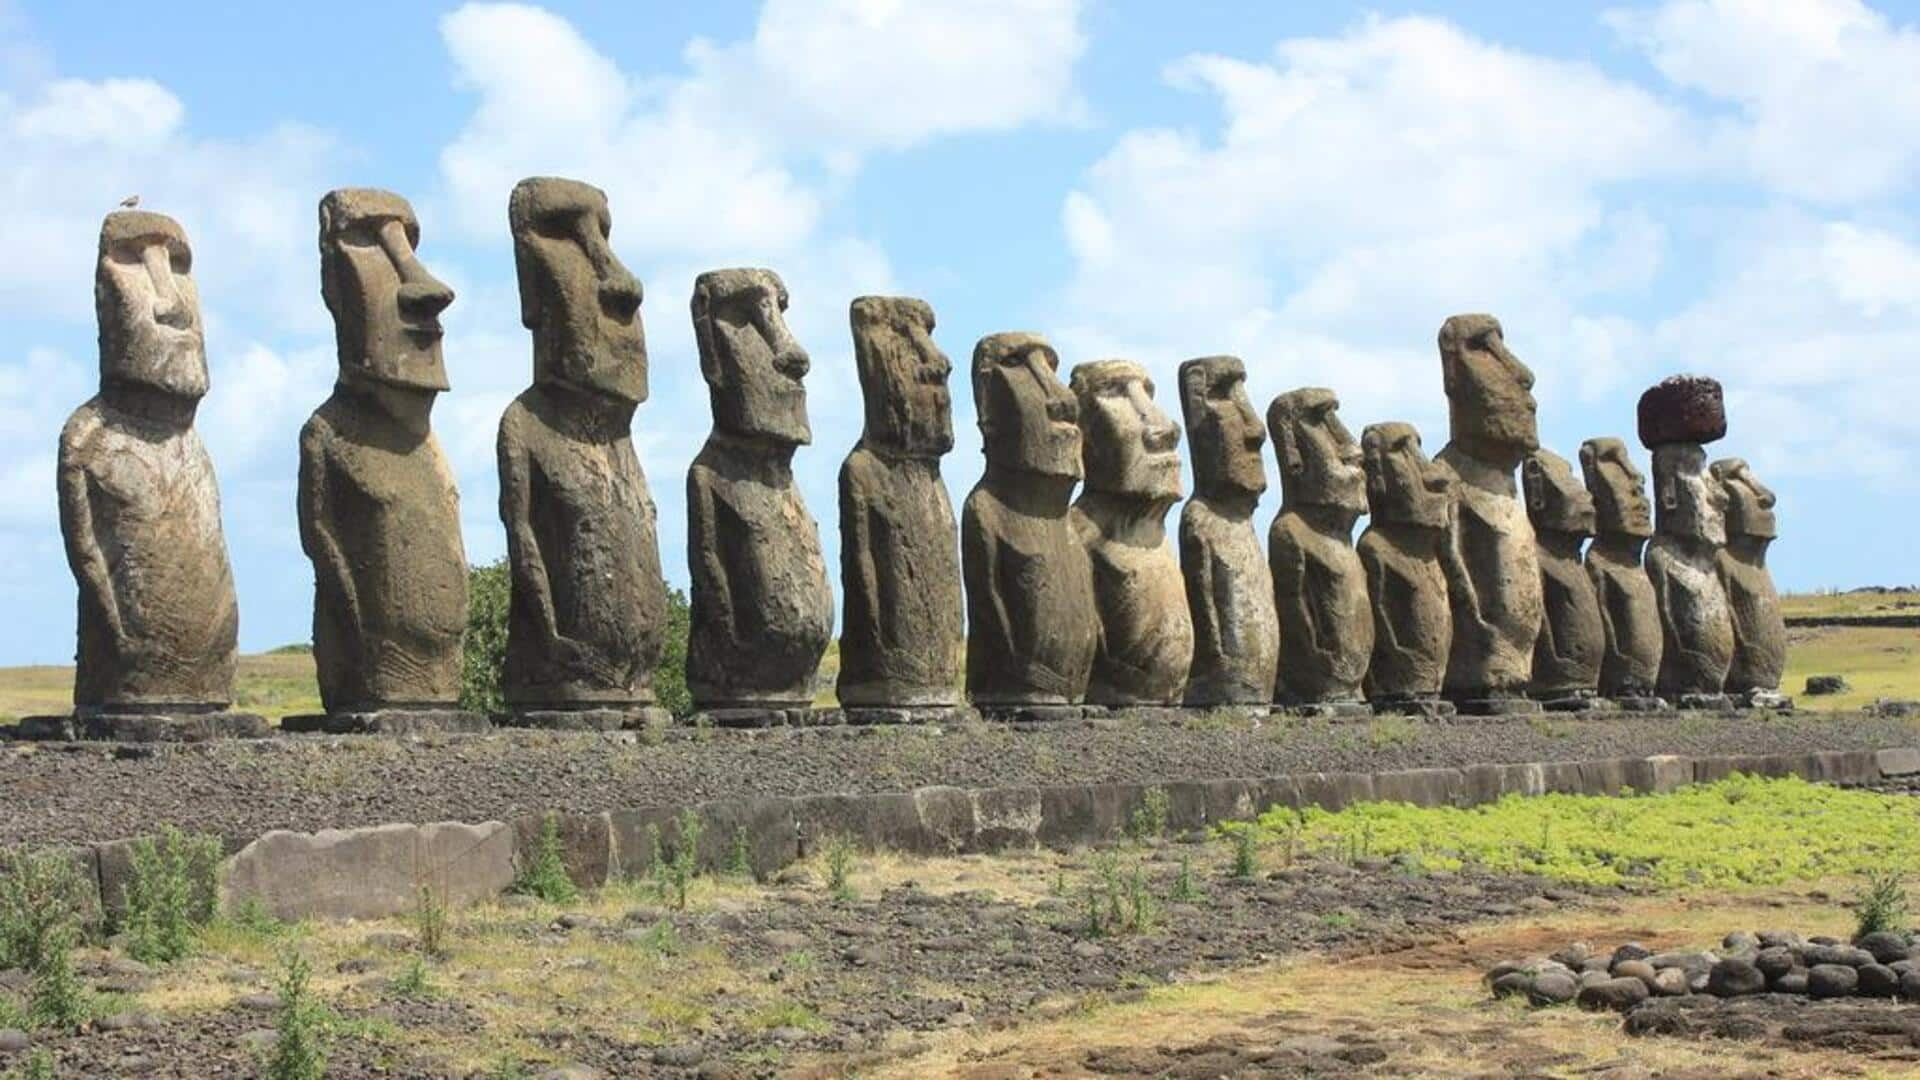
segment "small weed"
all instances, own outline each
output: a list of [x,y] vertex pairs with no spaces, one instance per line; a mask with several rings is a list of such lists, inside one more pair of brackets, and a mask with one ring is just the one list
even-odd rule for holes
[[226,917],[233,926],[247,933],[263,937],[276,937],[288,929],[287,925],[272,914],[258,896],[247,896],[232,906]]
[[670,922],[663,920],[657,922],[635,941],[636,946],[642,950],[657,957],[677,955],[682,951],[682,945],[674,925]]
[[1247,880],[1254,877],[1258,869],[1258,837],[1255,828],[1245,824],[1238,824],[1230,832],[1233,848],[1230,876],[1236,879]]
[[549,812],[543,819],[530,864],[513,886],[514,891],[556,904],[572,903],[578,897],[579,891],[569,874],[565,865],[558,813]]
[[125,914],[120,925],[128,940],[127,951],[133,958],[146,963],[171,963],[185,957],[192,950],[194,929],[210,923],[217,907],[216,875],[221,853],[218,837],[185,834],[170,825],[163,827],[158,837],[143,837],[132,845],[130,874],[125,891]]
[[850,881],[850,876],[854,849],[850,839],[836,833],[826,839],[824,851],[827,867],[827,885],[832,896],[837,900],[851,901],[857,898]]
[[38,1048],[31,1054],[18,1073],[20,1080],[54,1080],[57,1074],[51,1051],[45,1048]]
[[1857,922],[1856,939],[1875,932],[1894,932],[1904,936],[1910,933],[1910,912],[1906,892],[1905,876],[1897,868],[1877,871],[1869,870],[1865,877],[1865,887],[1855,900],[1855,911]]
[[1330,928],[1339,929],[1350,929],[1358,924],[1358,917],[1350,911],[1341,910],[1325,913],[1320,918],[1322,923]]
[[698,872],[698,846],[704,827],[698,815],[691,808],[682,810],[677,819],[677,832],[671,860],[662,861],[656,856],[655,864],[662,896],[670,896],[676,908],[684,910],[687,905],[689,889]]
[[803,1003],[787,999],[780,999],[763,1007],[752,1015],[748,1021],[751,1026],[764,1030],[772,1030],[782,1028],[796,1028],[809,1031],[821,1030],[825,1024],[814,1011]]
[[784,954],[781,961],[781,966],[788,971],[798,973],[810,971],[815,967],[815,960],[812,954],[805,950],[797,950]]
[[284,959],[279,994],[281,1007],[277,1028],[277,1038],[267,1068],[268,1080],[321,1080],[325,1071],[326,1054],[322,1042],[323,1016],[309,989],[311,966],[305,955],[290,951]]
[[50,932],[43,941],[40,961],[34,968],[27,1009],[29,1019],[33,1026],[73,1030],[90,1018],[92,1013],[88,995],[79,982],[72,968],[71,951],[75,933],[71,926],[63,925]]
[[450,921],[447,904],[430,885],[422,884],[417,888],[413,921],[417,939],[421,951],[426,957],[439,958],[447,954]]
[[1136,842],[1152,839],[1162,838],[1166,835],[1170,813],[1170,801],[1165,789],[1156,786],[1145,789],[1141,805],[1132,811],[1125,829],[1126,835]]
[[1197,900],[1200,894],[1193,877],[1190,856],[1184,853],[1180,857],[1178,871],[1169,895],[1174,902],[1187,903]]
[[754,876],[749,841],[745,826],[737,826],[732,837],[726,869],[729,875],[742,880],[752,880]]
[[72,858],[59,850],[33,853],[20,851],[0,853],[0,968],[15,967],[30,970],[38,968],[56,936],[71,936],[91,911],[91,902]]
[[1417,741],[1422,731],[1418,723],[1403,715],[1387,714],[1376,717],[1367,725],[1367,738],[1371,747],[1378,749],[1408,745]]
[[398,997],[417,1000],[430,997],[434,992],[429,971],[424,958],[414,957],[393,980],[391,986],[392,992]]
[[1095,856],[1094,878],[1087,886],[1086,922],[1085,931],[1088,937],[1103,937],[1148,931],[1157,923],[1159,914],[1150,892],[1143,863],[1136,860],[1123,872],[1116,856],[1108,851]]

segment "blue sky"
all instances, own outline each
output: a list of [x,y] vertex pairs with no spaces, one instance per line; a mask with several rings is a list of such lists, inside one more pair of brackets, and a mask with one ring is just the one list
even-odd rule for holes
[[[423,219],[422,259],[460,294],[445,316],[451,381],[435,422],[459,473],[467,552],[476,562],[502,553],[492,449],[498,414],[528,379],[531,347],[519,323],[504,208],[513,180],[538,173],[577,176],[609,190],[616,251],[643,281],[655,395],[635,421],[670,579],[685,585],[683,471],[709,426],[686,310],[693,274],[715,266],[769,265],[788,279],[794,329],[811,351],[815,443],[795,463],[833,559],[834,476],[860,425],[845,305],[862,292],[907,292],[933,303],[943,346],[962,365],[981,334],[1017,328],[1047,332],[1069,364],[1113,355],[1148,363],[1170,414],[1173,368],[1190,355],[1242,354],[1257,405],[1301,384],[1333,386],[1349,424],[1412,420],[1432,452],[1446,441],[1434,332],[1452,312],[1491,310],[1537,376],[1545,443],[1569,458],[1588,435],[1630,435],[1638,391],[1673,371],[1705,371],[1727,384],[1732,433],[1714,451],[1748,458],[1782,498],[1774,571],[1786,589],[1920,581],[1908,531],[1920,511],[1920,13],[1913,4],[1627,0],[1617,4],[1169,4],[1059,0],[792,0],[713,4],[443,4],[192,5],[0,3],[0,232],[10,248],[0,268],[0,586],[0,664],[70,660],[75,596],[57,535],[52,456],[63,417],[94,391],[91,261],[100,217],[128,193],[182,221],[195,246],[214,385],[199,422],[219,469],[249,651],[307,638],[312,578],[293,523],[295,434],[333,379],[332,332],[319,296],[314,205],[332,187],[372,184],[407,195]],[[964,378],[954,380],[960,443],[944,467],[957,502],[980,469]]]

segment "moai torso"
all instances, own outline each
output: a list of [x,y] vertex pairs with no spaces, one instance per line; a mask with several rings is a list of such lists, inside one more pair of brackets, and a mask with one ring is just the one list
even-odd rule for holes
[[1531,523],[1535,531],[1542,582],[1543,615],[1534,657],[1531,693],[1549,701],[1596,696],[1606,638],[1596,592],[1581,563],[1581,547],[1597,528],[1594,500],[1563,458],[1544,449],[1535,451],[1522,465],[1523,484]]
[[1637,410],[1641,441],[1652,450],[1657,513],[1655,533],[1646,554],[1646,567],[1661,618],[1663,645],[1657,689],[1677,703],[1719,704],[1734,653],[1733,617],[1719,569],[1719,553],[1725,542],[1726,492],[1709,474],[1704,445],[1725,435],[1725,415],[1720,385],[1711,379],[1681,375],[1661,382],[1643,394]]
[[1731,609],[1719,573],[1717,549],[1682,538],[1657,535],[1649,546],[1645,565],[1661,614],[1663,642],[1658,688],[1668,694],[1718,694],[1723,688],[1734,657],[1734,635]]
[[1305,388],[1280,395],[1270,406],[1268,420],[1281,473],[1283,492],[1282,510],[1270,528],[1268,545],[1281,643],[1277,697],[1286,704],[1359,702],[1374,646],[1374,628],[1365,575],[1350,536],[1356,520],[1367,508],[1361,448],[1337,417],[1338,400],[1329,389]]
[[1185,700],[1188,705],[1265,704],[1272,698],[1279,657],[1279,632],[1270,567],[1252,519],[1253,501],[1240,499],[1220,505],[1198,494],[1184,505],[1179,530],[1181,563],[1194,635],[1194,659],[1189,674]]
[[1727,691],[1742,694],[1777,692],[1785,665],[1787,645],[1785,624],[1776,588],[1766,564],[1766,552],[1776,536],[1775,498],[1742,459],[1732,458],[1714,462],[1709,472],[1727,497],[1727,544],[1719,554],[1719,569],[1731,612],[1736,647],[1726,682]]
[[1384,705],[1436,699],[1442,688],[1451,640],[1451,617],[1442,552],[1452,500],[1451,472],[1422,454],[1418,433],[1407,423],[1381,423],[1366,427],[1362,439],[1370,522],[1357,545],[1357,553],[1367,581],[1374,626],[1374,645],[1366,683],[1368,697]]
[[1662,646],[1661,626],[1653,587],[1639,553],[1646,540],[1637,537],[1611,538],[1604,535],[1588,548],[1584,563],[1597,598],[1605,636],[1600,683],[1600,694],[1610,697],[1634,697],[1652,694],[1657,684]]
[[1542,580],[1534,534],[1523,505],[1513,490],[1511,473],[1464,456],[1449,445],[1435,459],[1454,471],[1456,497],[1448,545],[1449,591],[1453,628],[1446,686],[1449,694],[1518,693],[1531,682],[1534,651],[1543,617]]

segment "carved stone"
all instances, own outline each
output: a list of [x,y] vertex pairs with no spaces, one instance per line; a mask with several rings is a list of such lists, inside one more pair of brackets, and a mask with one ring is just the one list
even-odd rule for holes
[[1792,703],[1779,689],[1787,651],[1786,629],[1777,592],[1766,563],[1766,551],[1777,535],[1774,493],[1760,482],[1743,459],[1731,458],[1712,462],[1710,475],[1722,487],[1727,500],[1726,545],[1719,554],[1720,574],[1731,608],[1735,648],[1725,689],[1746,705],[1764,708],[1787,708]]
[[787,290],[778,276],[768,269],[730,269],[703,273],[697,278],[691,308],[703,376],[708,384],[714,427],[688,472],[689,554],[692,590],[687,682],[697,710],[725,710],[731,722],[757,723],[743,711],[807,709],[814,696],[814,677],[833,630],[833,599],[816,527],[794,482],[791,464],[796,449],[811,442],[803,381],[810,359],[786,326]]
[[1450,441],[1435,457],[1455,474],[1455,503],[1445,552],[1453,633],[1444,693],[1467,714],[1484,714],[1537,711],[1539,706],[1523,696],[1531,680],[1533,653],[1542,618],[1541,579],[1533,530],[1515,490],[1514,470],[1538,445],[1532,372],[1507,348],[1499,321],[1490,315],[1472,314],[1447,318],[1438,335],[1444,389],[1449,401]]
[[1165,514],[1182,495],[1178,446],[1180,431],[1153,400],[1154,387],[1143,366],[1128,361],[1112,360],[1077,364],[1071,375],[1082,439],[1085,484],[1073,508],[1072,523],[1088,552],[1099,624],[1098,643],[1086,697],[1089,704],[1108,706],[1175,705],[1181,701],[1194,651],[1194,636],[1178,559],[1164,526]]
[[1645,560],[1661,618],[1663,641],[1658,690],[1681,708],[1725,708],[1729,702],[1723,691],[1735,652],[1732,613],[1719,571],[1719,551],[1725,543],[1726,491],[1709,475],[1703,441],[1718,438],[1726,430],[1719,383],[1702,377],[1676,376],[1649,390],[1641,399],[1639,411],[1641,436],[1652,451],[1657,513],[1656,529]]
[[867,296],[852,301],[850,317],[866,417],[862,436],[839,473],[840,548],[844,612],[837,694],[852,723],[871,719],[858,713],[876,709],[905,710],[904,720],[930,718],[960,705],[960,663],[964,648],[963,605],[956,520],[940,470],[940,460],[953,446],[948,356],[933,342],[934,315],[928,303],[912,298]]
[[1076,715],[1085,697],[1095,653],[1098,626],[1088,555],[1069,524],[1069,497],[1082,472],[1077,400],[1057,379],[1058,355],[1040,335],[1004,332],[980,339],[972,356],[972,385],[986,460],[984,475],[963,503],[962,556],[968,615],[967,688],[973,703],[991,714]]
[[1586,485],[1595,503],[1597,536],[1585,553],[1585,566],[1597,596],[1605,638],[1599,692],[1621,708],[1639,711],[1665,710],[1669,705],[1655,693],[1662,650],[1661,622],[1653,588],[1642,562],[1642,551],[1653,532],[1652,509],[1645,492],[1645,479],[1633,463],[1623,440],[1602,436],[1582,443],[1580,459]]
[[1417,430],[1405,422],[1368,425],[1361,438],[1370,523],[1358,541],[1357,551],[1368,585],[1374,624],[1374,646],[1365,684],[1369,700],[1377,710],[1445,716],[1455,711],[1451,703],[1440,700],[1452,635],[1443,552],[1453,497],[1451,471],[1425,457]]
[[508,205],[524,324],[533,334],[533,383],[508,406],[499,427],[500,514],[506,529],[513,583],[502,693],[519,722],[562,727],[605,727],[667,718],[654,704],[651,679],[663,651],[667,614],[653,503],[630,436],[633,413],[648,397],[647,357],[640,309],[642,288],[609,247],[610,213],[602,190],[559,178],[529,178],[516,186]]
[[1596,530],[1595,502],[1564,459],[1543,448],[1530,455],[1522,465],[1522,485],[1531,524],[1534,528],[1542,577],[1543,620],[1535,652],[1531,694],[1549,709],[1559,711],[1582,711],[1601,706],[1598,688],[1605,647],[1605,632],[1596,589],[1581,563],[1582,546]]
[[467,574],[454,477],[429,424],[435,398],[449,387],[442,358],[439,315],[454,295],[416,259],[419,225],[408,202],[392,192],[342,188],[323,197],[319,209],[322,293],[335,322],[339,372],[333,392],[300,431],[298,506],[302,544],[315,570],[314,650],[323,705],[330,714],[351,714],[372,726],[382,710],[428,711],[454,708],[460,689],[462,640],[467,618]]
[[1374,626],[1364,572],[1352,542],[1352,527],[1367,508],[1361,449],[1338,417],[1338,399],[1330,389],[1303,388],[1280,395],[1270,405],[1268,417],[1282,482],[1282,507],[1269,532],[1269,555],[1281,641],[1277,701],[1307,711],[1359,714],[1367,712],[1362,689],[1374,646]]
[[1196,491],[1183,508],[1179,529],[1180,559],[1194,638],[1194,655],[1183,703],[1196,707],[1231,705],[1265,707],[1273,698],[1279,655],[1279,634],[1271,572],[1251,515],[1268,484],[1261,455],[1267,434],[1245,391],[1245,367],[1238,357],[1220,356],[1186,360],[1179,369],[1181,407],[1189,435]]

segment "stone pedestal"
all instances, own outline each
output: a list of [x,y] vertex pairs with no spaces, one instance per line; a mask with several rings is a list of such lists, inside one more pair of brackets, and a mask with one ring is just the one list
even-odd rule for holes
[[12,734],[12,738],[37,741],[77,741],[81,740],[144,743],[188,743],[230,738],[262,738],[274,734],[270,722],[256,714],[223,710],[195,711],[133,711],[99,712],[84,710],[71,714],[22,717]]
[[282,720],[281,731],[292,734],[365,734],[399,736],[439,734],[475,734],[490,731],[493,725],[485,714],[458,709],[426,708],[381,708],[368,710],[345,710],[328,713],[291,715]]
[[495,715],[493,719],[494,726],[561,731],[599,731],[642,730],[673,724],[672,712],[664,708],[648,705],[614,706],[596,705],[579,708],[518,708]]

